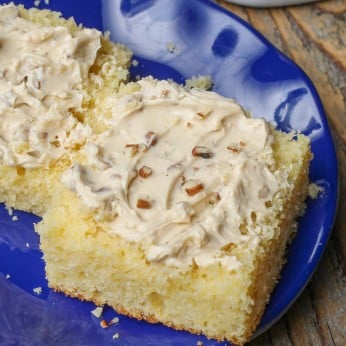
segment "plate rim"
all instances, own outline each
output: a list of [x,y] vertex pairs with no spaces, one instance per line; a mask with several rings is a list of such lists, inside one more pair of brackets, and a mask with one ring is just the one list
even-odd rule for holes
[[[340,176],[337,157],[335,147],[335,142],[331,132],[331,129],[328,122],[328,118],[324,110],[322,101],[313,83],[310,78],[298,64],[270,42],[267,38],[248,23],[237,15],[215,3],[211,0],[198,0],[200,3],[212,6],[215,10],[220,11],[229,16],[234,20],[235,20],[243,26],[260,40],[268,47],[268,46],[281,56],[287,62],[294,65],[294,66],[300,73],[300,75],[308,85],[310,91],[312,95],[324,125],[324,132],[328,131],[328,136],[334,156],[335,161],[333,163],[336,168],[337,182],[336,181],[337,188],[336,195],[332,202],[333,202],[333,209],[331,217],[329,221],[330,225],[326,231],[322,248],[319,248],[314,257],[314,261],[311,264],[312,270],[308,273],[308,278],[304,280],[304,284],[300,288],[284,311],[269,325],[263,327],[264,329],[259,333],[262,333],[269,329],[276,321],[282,317],[296,300],[308,284],[311,278],[316,270],[326,248],[332,232],[338,208],[337,207],[339,199],[340,189],[340,181],[339,183]],[[258,330],[262,327],[260,324]],[[104,1],[98,0],[102,3]],[[4,3],[2,0],[0,4]],[[257,332],[255,335],[258,336]]]

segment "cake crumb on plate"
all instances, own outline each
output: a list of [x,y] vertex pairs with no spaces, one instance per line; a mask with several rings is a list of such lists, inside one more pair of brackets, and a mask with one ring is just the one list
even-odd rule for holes
[[178,55],[180,54],[180,50],[176,45],[174,42],[169,42],[166,44],[166,48],[169,53]]
[[115,317],[111,319],[108,323],[109,326],[115,324],[119,323],[119,317]]
[[41,295],[42,291],[42,288],[40,287],[35,287],[37,288],[33,288],[33,292],[37,295]]
[[119,333],[115,333],[112,338],[113,339],[119,339],[120,336]]
[[103,312],[104,307],[103,306],[99,306],[97,307],[93,310],[91,312],[95,317],[100,318]]
[[323,188],[314,183],[310,183],[308,187],[308,195],[311,199],[315,199],[319,196],[317,195],[323,191]]

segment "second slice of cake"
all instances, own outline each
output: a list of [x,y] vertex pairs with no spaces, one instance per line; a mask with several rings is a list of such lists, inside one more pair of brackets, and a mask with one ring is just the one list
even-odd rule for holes
[[113,43],[96,29],[88,29],[77,25],[73,19],[63,19],[60,13],[47,10],[29,9],[9,4],[0,7],[0,202],[6,202],[7,206],[33,212],[41,215],[47,206],[63,171],[69,166],[73,157],[83,145],[92,132],[102,132],[105,128],[105,123],[101,120],[106,118],[110,108],[105,100],[118,91],[120,83],[127,80],[131,56],[130,50],[122,45]]

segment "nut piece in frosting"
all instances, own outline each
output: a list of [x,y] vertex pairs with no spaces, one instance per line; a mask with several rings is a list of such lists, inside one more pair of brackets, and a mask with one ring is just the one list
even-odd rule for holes
[[138,173],[140,177],[144,178],[148,178],[152,173],[152,169],[150,167],[146,166],[142,166],[139,170]]
[[184,183],[183,187],[188,195],[190,196],[194,196],[203,190],[204,186],[202,182],[200,180],[196,180],[192,179],[193,180],[189,180]]
[[192,155],[198,157],[200,157],[204,159],[208,159],[212,157],[213,157],[214,154],[207,148],[202,146],[195,146],[192,150]]
[[157,136],[154,132],[150,131],[148,131],[145,136],[147,146],[149,147],[153,146],[157,144],[157,140],[158,140]]
[[150,209],[151,207],[151,202],[149,200],[140,198],[139,200],[138,198],[137,204],[137,208],[142,209]]

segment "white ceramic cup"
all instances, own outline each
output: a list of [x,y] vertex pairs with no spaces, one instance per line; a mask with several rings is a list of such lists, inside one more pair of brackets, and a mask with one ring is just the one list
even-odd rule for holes
[[311,2],[318,1],[316,0],[224,0],[226,1],[237,4],[242,5],[256,7],[273,7],[284,6],[301,4]]

